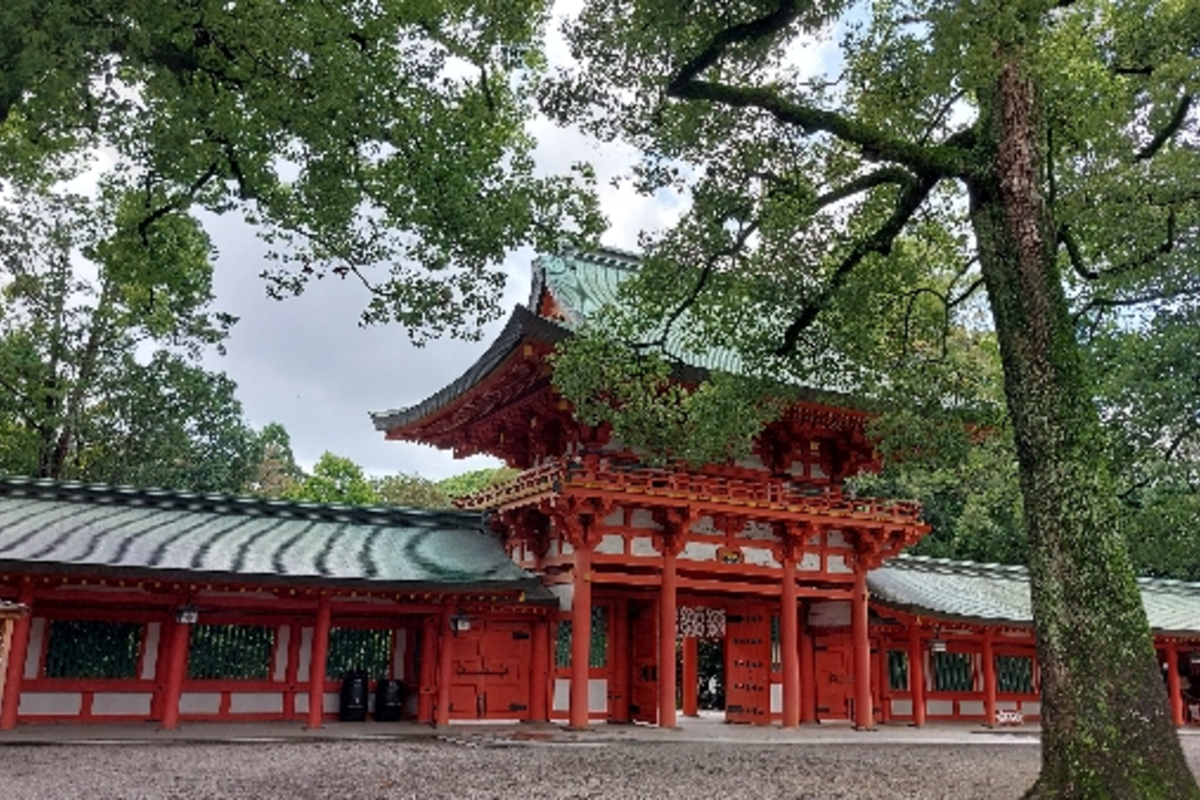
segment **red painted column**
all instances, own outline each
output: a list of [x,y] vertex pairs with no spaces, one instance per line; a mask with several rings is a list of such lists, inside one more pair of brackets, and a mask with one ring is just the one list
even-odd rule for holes
[[440,617],[436,615],[428,615],[423,619],[421,633],[421,648],[418,683],[418,698],[417,719],[418,723],[433,724],[433,708],[436,689],[436,655],[438,644],[438,624]]
[[698,717],[698,638],[693,636],[683,637],[682,646],[682,665],[683,669],[682,682],[682,712],[684,716],[693,717]]
[[162,706],[161,730],[173,730],[178,726],[180,701],[183,685],[187,671],[188,654],[190,643],[191,625],[176,620],[171,627],[167,656]]
[[785,555],[783,565],[781,613],[781,638],[783,681],[783,709],[782,728],[795,728],[800,724],[801,712],[801,683],[799,649],[798,644],[799,625],[795,575],[795,562],[791,553]]
[[676,662],[677,577],[676,570],[676,556],[671,542],[666,541],[663,547],[663,560],[660,605],[659,640],[660,647],[659,660],[659,727],[673,729],[677,727],[676,708],[676,689],[677,685]]
[[533,621],[532,644],[532,658],[529,719],[534,722],[545,722],[549,720],[548,709],[548,673],[550,657],[550,651],[548,627],[549,623],[546,617],[539,617]]
[[569,707],[569,728],[573,730],[587,730],[589,714],[590,652],[592,599],[591,566],[591,548],[580,544],[574,550],[573,592],[571,618],[571,661]]
[[311,655],[309,671],[309,697],[307,727],[312,729],[322,728],[324,699],[326,680],[326,671],[331,623],[331,599],[329,595],[322,594],[319,598],[316,620],[311,648]]
[[996,719],[997,703],[997,679],[991,630],[985,631],[982,646],[982,653],[984,688],[985,723],[986,727],[994,727]]
[[854,669],[855,727],[863,731],[873,728],[873,715],[871,689],[870,660],[870,645],[868,623],[868,593],[866,583],[866,571],[860,568],[855,574],[854,586],[851,605]]
[[919,727],[923,726],[926,721],[926,709],[924,655],[920,627],[914,622],[911,623],[908,662],[909,660],[909,685],[912,705],[913,725]]
[[452,608],[448,603],[443,609],[439,625],[440,629],[438,671],[437,683],[436,726],[443,727],[449,725],[451,700],[450,695],[450,689],[453,676],[453,659],[454,637],[451,628]]
[[1172,719],[1177,727],[1184,725],[1184,706],[1181,688],[1181,680],[1178,668],[1178,652],[1175,644],[1167,644],[1166,648],[1168,689]]
[[289,633],[286,674],[285,678],[288,688],[285,698],[284,709],[284,716],[288,719],[296,718],[295,709],[295,702],[299,665],[301,637],[301,627],[293,623],[289,623],[288,627]]
[[629,706],[630,681],[631,677],[630,651],[631,645],[629,619],[629,605],[627,596],[622,595],[614,599],[613,615],[610,621],[610,633],[616,646],[612,649],[613,657],[611,674],[612,688],[609,712],[611,722],[626,723],[630,721]]
[[27,657],[32,621],[33,599],[33,587],[31,583],[25,583],[22,588],[17,602],[29,608],[29,613],[17,620],[13,628],[11,644],[9,650],[2,705],[0,709],[0,730],[11,730],[17,726],[22,681]]
[[801,723],[813,723],[817,721],[817,711],[815,668],[815,642],[813,636],[805,629],[800,632],[800,651],[801,719]]

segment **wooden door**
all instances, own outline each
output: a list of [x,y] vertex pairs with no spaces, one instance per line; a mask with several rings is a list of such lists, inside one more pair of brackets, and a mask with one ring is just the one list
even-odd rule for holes
[[658,724],[658,639],[656,605],[651,601],[631,601],[629,605],[631,646],[630,651],[630,692],[629,713],[632,721]]
[[765,725],[770,724],[770,614],[765,606],[748,604],[729,607],[726,614],[725,664],[726,721],[732,723],[747,723]]
[[851,719],[852,704],[854,695],[853,657],[852,644],[849,638],[820,637],[815,644],[815,676],[817,692],[817,719]]
[[456,633],[454,642],[451,690],[451,717],[455,719],[528,719],[530,682],[529,671],[532,660],[532,623],[527,621],[499,621],[473,620],[471,630]]

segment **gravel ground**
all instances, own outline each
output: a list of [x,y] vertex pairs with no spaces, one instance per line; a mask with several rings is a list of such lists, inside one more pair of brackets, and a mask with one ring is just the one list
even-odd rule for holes
[[[784,745],[701,743],[538,744],[432,740],[423,742],[293,742],[282,744],[133,744],[0,747],[0,796],[6,800],[100,800],[104,798],[447,798],[474,800],[489,798],[671,798],[675,800],[797,798],[1018,798],[1036,777],[1040,750],[1034,745]],[[1194,769],[1200,766],[1200,736],[1183,740]]]

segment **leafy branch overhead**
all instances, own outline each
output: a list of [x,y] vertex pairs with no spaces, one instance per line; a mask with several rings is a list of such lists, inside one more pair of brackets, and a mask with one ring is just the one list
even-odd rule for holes
[[482,0],[329,4],[318,0],[288,3],[286,14],[273,2],[118,0],[10,0],[0,7],[0,179],[29,183],[66,178],[92,166],[97,151],[116,160],[110,171],[141,192],[139,232],[147,233],[177,211],[238,211],[258,225],[276,260],[264,273],[277,297],[301,291],[314,280],[333,275],[360,281],[369,293],[363,322],[401,322],[417,342],[444,333],[473,336],[479,325],[495,317],[503,276],[498,266],[509,249],[525,242],[546,250],[565,237],[593,237],[601,224],[586,167],[562,176],[537,175],[525,123],[533,111],[528,99],[545,70],[540,45],[548,10],[543,0],[498,4]]

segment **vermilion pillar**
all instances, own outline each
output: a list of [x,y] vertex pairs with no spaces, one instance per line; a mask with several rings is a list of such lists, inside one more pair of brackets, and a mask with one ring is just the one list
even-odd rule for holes
[[672,546],[672,542],[664,542],[660,605],[659,702],[659,721],[661,727],[672,729],[677,727],[675,698],[677,685],[676,662],[677,577],[676,570],[676,555]]
[[926,709],[924,655],[921,635],[919,626],[914,621],[910,628],[909,653],[908,659],[909,665],[909,683],[912,706],[913,725],[920,727],[924,725],[926,720]]
[[811,634],[805,629],[800,632],[800,659],[801,705],[801,723],[815,723],[817,719],[816,685],[815,680],[815,643]]
[[530,721],[539,722],[548,721],[548,674],[550,655],[548,620],[544,617],[540,617],[533,622],[532,645],[532,667],[530,673]]
[[684,716],[694,717],[698,716],[698,639],[693,636],[685,636],[682,641],[682,712]]
[[319,598],[311,650],[308,711],[307,728],[314,729],[322,727],[326,678],[326,671],[331,623],[331,599],[329,595],[322,594]]
[[629,605],[628,597],[623,595],[615,598],[613,605],[613,614],[610,620],[610,635],[616,646],[612,649],[611,698],[609,711],[610,721],[617,723],[626,723],[630,721],[629,700],[631,672],[630,655]]
[[29,613],[17,620],[13,630],[5,681],[5,689],[0,707],[0,730],[11,730],[17,725],[22,681],[26,662],[32,622],[33,598],[33,585],[27,582],[22,587],[18,600],[19,603],[28,607]]
[[873,728],[873,714],[871,688],[870,657],[870,646],[868,624],[868,594],[866,584],[866,572],[861,567],[856,571],[851,606],[854,667],[855,727],[861,730]]
[[1178,654],[1177,647],[1173,644],[1168,644],[1166,648],[1168,691],[1172,716],[1175,726],[1182,726],[1184,722],[1184,707],[1181,686],[1181,681],[1178,666]]
[[801,686],[800,663],[798,641],[799,627],[795,575],[795,562],[791,554],[786,554],[783,563],[783,576],[781,618],[781,636],[783,683],[783,717],[782,724],[784,728],[794,728],[799,726],[801,714]]
[[590,653],[592,596],[591,587],[591,549],[581,544],[574,549],[574,562],[571,641],[571,672],[569,702],[569,727],[574,730],[584,730],[588,728],[589,708]]
[[436,711],[436,726],[443,727],[449,724],[451,706],[450,690],[453,674],[453,658],[454,636],[451,629],[453,612],[452,608],[448,603],[443,610],[440,621],[438,673],[437,681],[438,685]]
[[436,656],[438,645],[438,624],[440,617],[436,615],[428,615],[423,619],[421,631],[421,650],[420,654],[417,717],[418,724],[433,724],[433,708],[436,689]]
[[178,726],[180,703],[183,683],[186,675],[192,625],[176,620],[171,628],[170,637],[167,654],[162,706],[161,730],[173,730]]
[[997,679],[993,646],[991,632],[986,630],[982,645],[983,672],[985,703],[985,725],[992,728],[996,723],[997,700]]

